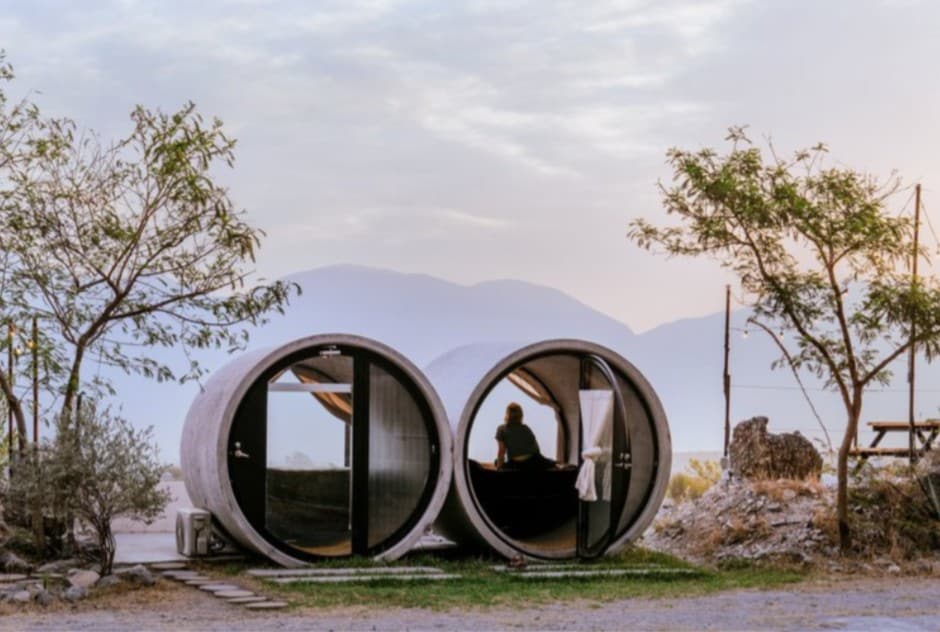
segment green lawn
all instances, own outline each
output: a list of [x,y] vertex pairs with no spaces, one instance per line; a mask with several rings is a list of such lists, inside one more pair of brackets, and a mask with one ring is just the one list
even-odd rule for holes
[[[534,605],[550,602],[584,600],[597,603],[632,597],[648,598],[690,596],[737,588],[770,588],[803,580],[807,575],[797,571],[742,565],[720,570],[708,570],[697,568],[673,557],[640,549],[633,549],[617,557],[606,558],[590,566],[598,568],[639,568],[686,569],[694,572],[676,576],[665,571],[640,576],[549,579],[526,579],[494,571],[491,567],[504,561],[496,558],[440,556],[426,553],[407,556],[390,566],[431,566],[462,577],[456,580],[400,582],[389,580],[344,584],[299,584],[282,585],[250,578],[242,574],[245,569],[258,566],[239,564],[215,569],[241,578],[265,594],[286,599],[295,606],[334,607],[367,605],[371,607],[413,607],[439,609]],[[319,565],[325,567],[375,566],[370,560],[347,560]]]

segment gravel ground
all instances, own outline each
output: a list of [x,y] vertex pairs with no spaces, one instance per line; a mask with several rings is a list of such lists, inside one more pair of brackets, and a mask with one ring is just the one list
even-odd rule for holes
[[571,630],[744,630],[768,629],[787,630],[820,629],[868,630],[940,630],[940,578],[889,578],[807,582],[784,590],[758,591],[731,591],[699,598],[624,600],[604,604],[592,603],[556,604],[524,609],[502,609],[436,612],[425,610],[374,610],[367,607],[336,610],[294,610],[266,614],[250,612],[222,602],[200,591],[164,582],[154,589],[136,591],[135,599],[84,605],[82,610],[33,611],[0,617],[0,629],[8,630],[250,630],[477,630],[512,629]]

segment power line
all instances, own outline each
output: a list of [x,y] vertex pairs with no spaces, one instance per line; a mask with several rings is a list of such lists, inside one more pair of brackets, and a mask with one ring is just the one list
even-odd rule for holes
[[[799,386],[780,386],[768,385],[746,384],[732,384],[733,388],[757,390],[768,390],[789,391],[800,390]],[[880,389],[866,389],[865,393],[907,393],[909,389],[905,388],[901,389],[882,388]],[[804,390],[818,392],[835,392],[834,388],[816,387],[808,387]],[[931,393],[940,392],[940,388],[924,388],[922,389],[916,389],[915,392],[926,393]]]
[[896,217],[899,218],[904,215],[907,209],[914,197],[917,190],[912,186],[910,195],[905,203],[902,207],[900,211],[898,212]]
[[930,219],[930,216],[925,205],[922,200],[921,205],[922,214],[925,219],[936,246],[937,246],[940,251],[940,240],[937,235]]

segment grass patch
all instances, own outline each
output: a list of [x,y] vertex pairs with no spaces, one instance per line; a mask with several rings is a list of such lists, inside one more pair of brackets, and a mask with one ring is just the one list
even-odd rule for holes
[[[741,565],[715,570],[704,570],[667,555],[640,549],[632,549],[621,555],[591,563],[590,568],[607,569],[651,568],[692,570],[692,574],[678,575],[654,571],[645,575],[551,579],[528,579],[492,570],[493,566],[505,561],[494,557],[445,557],[428,553],[411,555],[389,566],[433,566],[445,572],[462,575],[458,580],[399,582],[388,580],[346,584],[300,584],[282,585],[243,576],[240,583],[252,583],[253,587],[267,595],[287,599],[295,607],[321,608],[367,606],[372,608],[393,607],[413,607],[440,610],[467,608],[532,606],[549,602],[582,601],[598,604],[612,600],[628,598],[663,598],[693,596],[737,588],[770,588],[799,581],[807,575],[801,571]],[[369,560],[347,560],[316,565],[320,567],[367,567],[377,565]],[[224,567],[215,566],[215,571],[235,575],[255,565],[229,564]]]

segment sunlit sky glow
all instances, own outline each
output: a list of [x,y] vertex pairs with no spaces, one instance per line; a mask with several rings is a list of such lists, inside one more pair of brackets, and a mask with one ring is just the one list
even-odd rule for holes
[[690,148],[720,143],[729,124],[750,124],[755,137],[768,134],[783,152],[825,140],[835,161],[886,176],[895,168],[908,180],[924,183],[927,208],[939,207],[940,88],[934,66],[940,55],[940,3],[892,0],[751,2],[740,0],[662,1],[493,1],[143,2],[113,0],[109,2],[0,2],[0,44],[18,72],[13,94],[30,92],[48,114],[67,115],[109,137],[127,131],[133,104],[171,109],[193,99],[205,114],[219,116],[239,141],[236,170],[224,175],[235,200],[268,235],[257,266],[267,278],[328,264],[355,263],[433,275],[462,283],[509,277],[554,286],[642,331],[664,321],[720,310],[726,274],[709,262],[666,261],[639,250],[624,238],[630,217],[661,218],[655,182],[667,175],[663,152],[673,144]]

